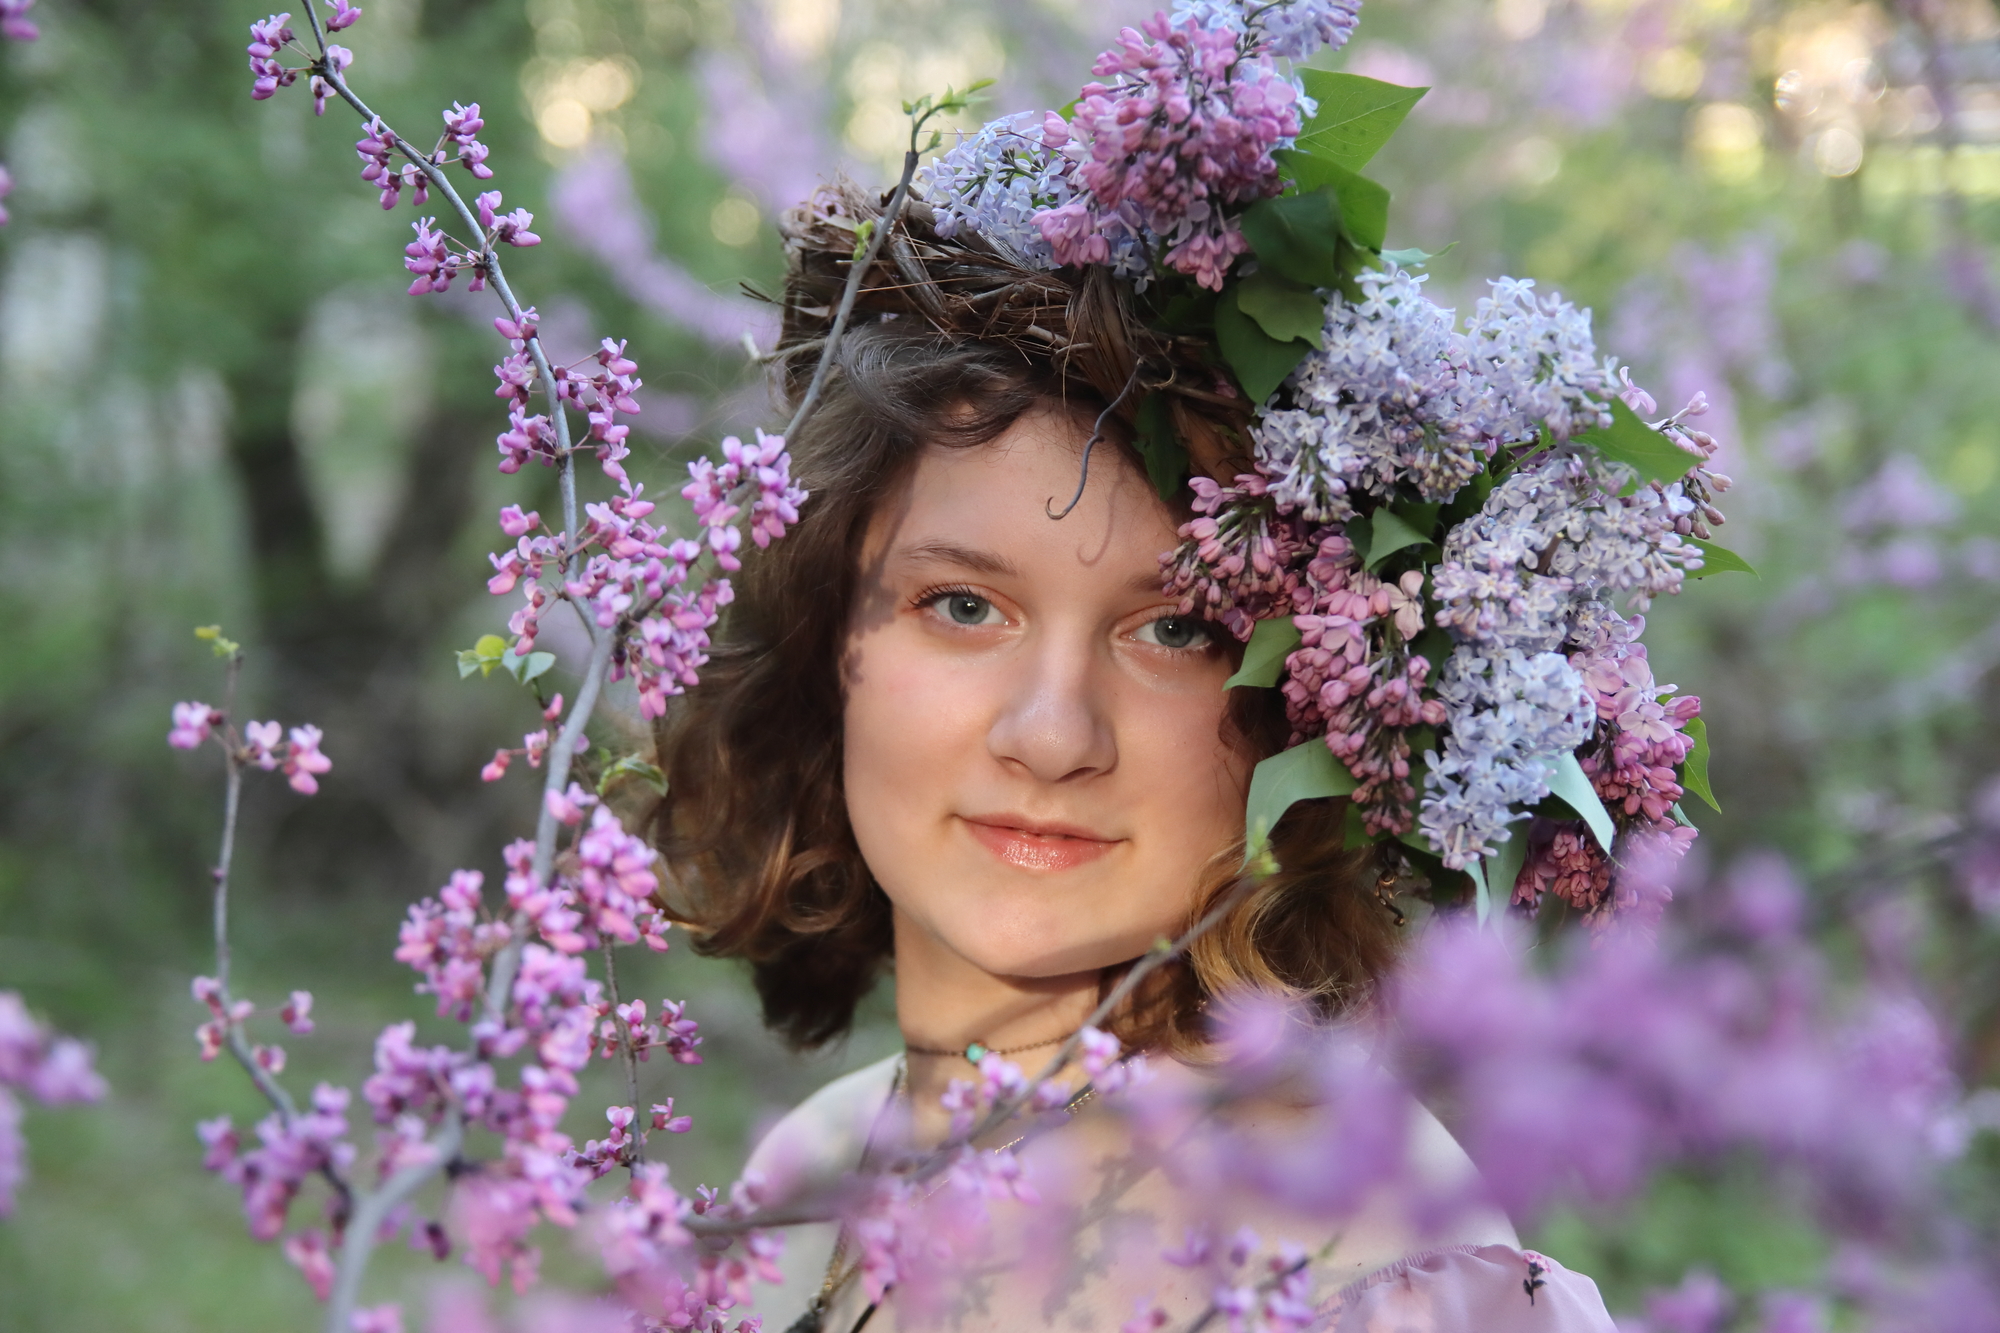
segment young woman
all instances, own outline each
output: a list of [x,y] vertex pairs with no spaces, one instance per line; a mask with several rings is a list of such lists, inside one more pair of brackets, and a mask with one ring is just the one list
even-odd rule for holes
[[[1035,269],[971,232],[946,239],[923,204],[913,204],[885,258],[897,277],[867,283],[823,400],[789,444],[810,501],[788,539],[748,559],[725,643],[660,737],[670,788],[655,825],[685,918],[710,952],[749,960],[770,1026],[801,1047],[837,1039],[876,980],[891,975],[906,1053],[832,1083],[785,1118],[754,1153],[769,1208],[824,1195],[846,1175],[947,1138],[945,1095],[987,1050],[1037,1069],[1140,956],[1240,888],[1249,774],[1290,737],[1277,690],[1224,687],[1243,656],[1238,640],[1162,591],[1161,560],[1190,516],[1188,491],[1163,501],[1133,445],[1133,406],[1118,401],[1138,368],[1172,383],[1172,420],[1202,471],[1228,478],[1248,409],[1193,345],[1152,332],[1104,271]],[[1593,1284],[1521,1252],[1506,1217],[1478,1211],[1428,1226],[1396,1197],[1379,1197],[1339,1224],[1295,1214],[1227,1181],[1195,1180],[1147,1151],[1071,1068],[1067,1121],[1021,1146],[1038,1203],[995,1199],[977,1263],[913,1310],[907,1281],[875,1301],[832,1225],[797,1230],[790,1250],[812,1273],[801,1328],[1115,1329],[1146,1309],[1184,1325],[1209,1306],[1214,1282],[1162,1257],[1192,1234],[1259,1237],[1255,1265],[1288,1241],[1308,1253],[1311,1296],[1327,1328],[1609,1330]],[[1296,804],[1272,833],[1277,872],[1258,879],[1219,925],[1140,987],[1109,1025],[1191,1109],[1214,1103],[1213,1019],[1234,995],[1282,996],[1324,1023],[1363,1011],[1398,950],[1398,924],[1376,850],[1346,850],[1344,801]],[[874,199],[827,190],[789,219],[784,391],[797,400]],[[1275,1153],[1315,1121],[1311,1096],[1295,1089],[1235,1101],[1213,1119]],[[1446,1182],[1474,1169],[1441,1124],[1409,1104],[1421,1171]],[[797,1307],[770,1310],[766,1328],[784,1328]],[[1200,1135],[1207,1112],[1189,1109],[1184,1132]],[[1023,1133],[1017,1123],[982,1143],[999,1147]]]

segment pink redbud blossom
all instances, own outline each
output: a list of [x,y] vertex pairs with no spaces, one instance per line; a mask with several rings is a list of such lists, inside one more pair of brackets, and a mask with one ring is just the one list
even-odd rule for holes
[[220,713],[203,702],[176,703],[172,709],[172,728],[168,735],[168,744],[175,748],[196,749],[208,736],[212,727],[222,721]]
[[280,87],[295,83],[299,70],[284,67],[277,58],[279,51],[293,41],[295,34],[286,25],[289,13],[273,15],[250,25],[251,41],[248,45],[249,66],[256,77],[253,83],[252,97],[256,100],[268,99]]
[[651,1129],[673,1133],[686,1133],[692,1128],[692,1118],[686,1115],[677,1116],[673,1115],[673,1099],[669,1098],[664,1104],[654,1104],[651,1108]]
[[500,510],[500,526],[507,536],[519,538],[534,530],[540,523],[539,512],[531,511],[524,513],[518,505],[510,505]]
[[559,691],[543,711],[544,719],[554,724],[561,717],[564,703],[564,697]]
[[244,726],[245,747],[242,760],[266,771],[276,770],[279,761],[277,752],[281,744],[282,726],[276,721],[259,722],[251,721]]
[[322,1233],[315,1228],[286,1238],[283,1249],[286,1258],[298,1267],[319,1300],[324,1301],[330,1297],[335,1273],[333,1261]]
[[500,780],[506,772],[511,762],[512,752],[504,748],[495,750],[492,760],[480,770],[481,781],[490,783]]
[[397,1304],[385,1304],[379,1306],[356,1310],[352,1316],[351,1326],[354,1333],[405,1333],[400,1308]]
[[310,1034],[315,1026],[310,1016],[313,1000],[311,992],[296,990],[291,993],[288,1003],[281,1007],[278,1017],[294,1033],[300,1035]]
[[36,0],[0,0],[0,36],[10,40],[26,42],[37,40],[40,31],[34,23],[25,18],[25,13],[34,4]]
[[291,729],[289,750],[282,767],[293,789],[304,795],[314,795],[318,789],[317,775],[326,773],[332,766],[330,760],[318,750],[323,734],[318,727],[309,724]]
[[581,823],[586,809],[597,804],[597,798],[584,790],[578,783],[572,781],[565,792],[548,792],[545,797],[545,806],[549,813],[564,825],[575,825]]
[[325,19],[325,27],[330,32],[340,31],[352,25],[361,15],[363,11],[360,7],[352,5],[349,0],[324,0],[328,7],[336,11]]
[[275,1075],[283,1073],[286,1063],[286,1053],[283,1048],[273,1045],[258,1045],[253,1048],[253,1058],[258,1066]]

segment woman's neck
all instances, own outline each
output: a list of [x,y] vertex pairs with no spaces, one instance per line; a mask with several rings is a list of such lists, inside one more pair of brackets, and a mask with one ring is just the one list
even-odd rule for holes
[[[1062,1040],[1079,1028],[1099,1002],[1099,974],[1096,970],[1056,977],[1002,977],[977,967],[898,912],[895,917],[896,1017],[909,1047],[952,1054],[922,1054],[913,1048],[907,1064],[912,1137],[919,1145],[940,1142],[948,1130],[949,1116],[939,1102],[952,1080],[977,1080],[977,1071],[963,1054],[973,1042],[993,1052],[1033,1047],[1007,1056],[1033,1077],[1054,1056]],[[1073,1068],[1054,1081],[1068,1085],[1082,1082]]]

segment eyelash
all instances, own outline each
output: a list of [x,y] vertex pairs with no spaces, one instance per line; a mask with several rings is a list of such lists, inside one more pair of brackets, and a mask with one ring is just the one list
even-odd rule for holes
[[[962,583],[930,586],[912,598],[909,605],[914,610],[921,610],[934,605],[943,598],[954,596],[972,597],[990,603],[992,599],[975,589]],[[1155,645],[1165,651],[1178,654],[1198,654],[1211,650],[1218,641],[1214,633],[1206,631],[1202,642],[1179,648]],[[1154,620],[1180,618],[1170,613],[1154,618]]]

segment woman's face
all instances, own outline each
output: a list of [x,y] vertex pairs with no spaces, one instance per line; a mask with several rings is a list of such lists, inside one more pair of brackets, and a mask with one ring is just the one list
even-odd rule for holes
[[1241,829],[1250,760],[1222,737],[1230,659],[1198,622],[1178,617],[1160,589],[1159,555],[1176,545],[1176,523],[1144,477],[1109,446],[1097,449],[1082,502],[1060,522],[1044,513],[1074,493],[1084,431],[1069,416],[1032,412],[986,447],[927,450],[904,493],[884,503],[866,534],[845,668],[845,797],[860,852],[897,911],[899,950],[912,932],[994,976],[1058,978],[1131,959],[1183,924],[1204,865]]

